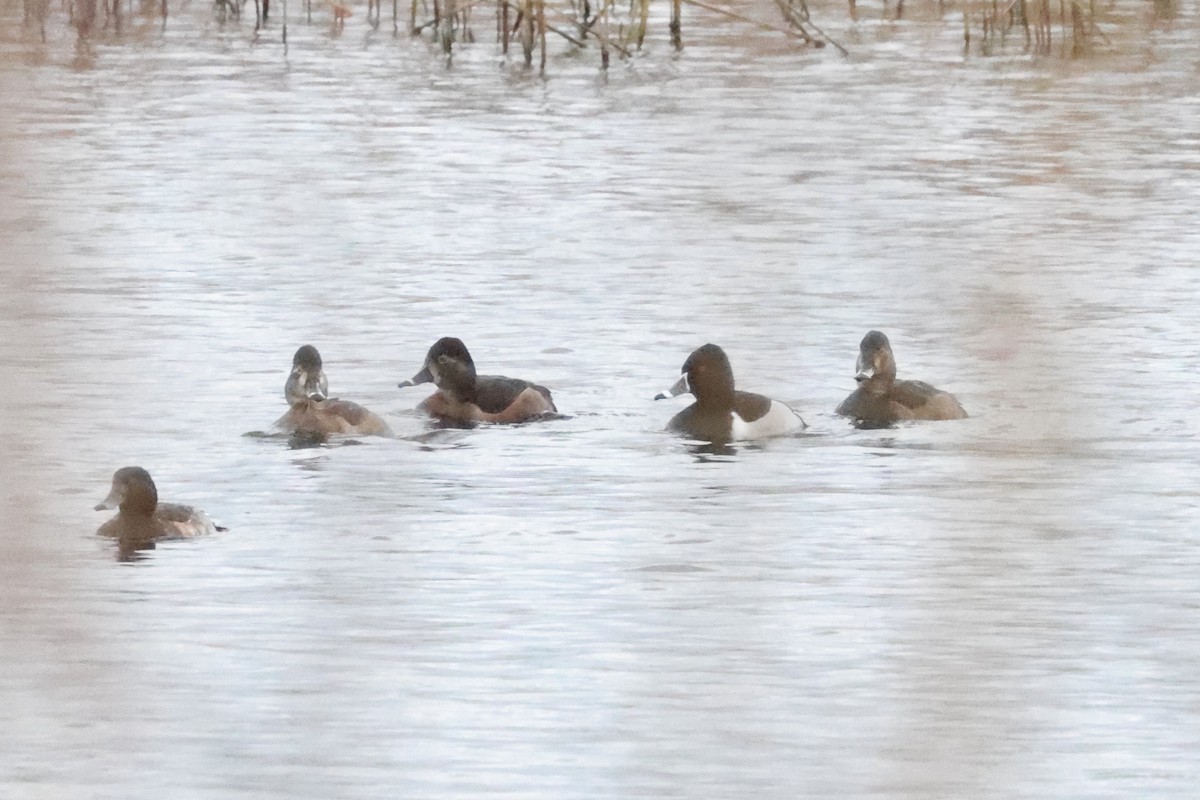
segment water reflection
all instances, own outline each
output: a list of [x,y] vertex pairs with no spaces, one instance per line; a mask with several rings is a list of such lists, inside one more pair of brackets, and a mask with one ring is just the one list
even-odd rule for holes
[[1158,19],[1168,21],[1176,19],[1178,15],[1178,5],[1177,0],[1153,0],[1154,15]]
[[895,420],[890,421],[881,419],[851,419],[848,424],[859,430],[869,431],[880,430],[885,430],[895,428],[901,423]]
[[688,452],[695,457],[696,463],[703,463],[734,460],[738,453],[738,448],[728,443],[694,442],[686,445]]
[[329,465],[329,460],[323,453],[309,452],[314,450],[320,445],[315,445],[311,447],[288,447],[292,450],[299,450],[305,454],[301,457],[292,458],[291,463],[302,471],[316,473],[325,471]]
[[323,433],[309,430],[284,432],[250,431],[241,435],[246,438],[271,442],[285,442],[289,450],[327,449],[332,447],[357,446],[369,443],[349,435]]
[[148,553],[156,549],[156,543],[152,541],[138,540],[130,540],[122,538],[115,541],[116,549],[116,560],[121,563],[138,563],[149,559]]
[[288,443],[288,448],[292,450],[298,450],[336,446],[354,446],[364,444],[359,440],[331,434],[325,434],[313,431],[296,431],[289,434],[283,434]]

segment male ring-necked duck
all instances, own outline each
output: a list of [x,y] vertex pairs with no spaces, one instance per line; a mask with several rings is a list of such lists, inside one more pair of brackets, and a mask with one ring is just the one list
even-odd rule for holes
[[291,408],[274,424],[285,432],[323,436],[328,434],[391,435],[391,431],[382,418],[356,403],[328,397],[328,381],[323,371],[320,353],[310,344],[299,348],[294,355],[292,369],[285,385],[285,396]]
[[836,413],[850,417],[869,426],[889,425],[899,420],[946,420],[966,418],[967,414],[955,397],[924,382],[912,380],[897,381],[895,359],[888,339],[882,332],[872,330],[862,339],[856,365],[856,379],[860,386],[838,406]]
[[398,384],[401,388],[431,382],[435,383],[439,390],[419,404],[418,408],[443,421],[455,423],[520,423],[557,410],[548,388],[524,380],[499,376],[477,375],[473,359],[462,341],[452,337],[444,337],[436,342],[427,353],[423,367],[412,379]]
[[110,493],[103,501],[95,506],[95,510],[119,509],[118,514],[100,527],[97,534],[115,538],[127,543],[148,543],[161,540],[190,538],[213,533],[225,529],[215,525],[204,512],[189,506],[169,503],[159,503],[155,484],[147,471],[141,467],[132,466],[119,469],[114,474]]
[[728,358],[723,350],[715,344],[707,344],[692,352],[683,365],[681,377],[670,389],[656,396],[655,400],[670,398],[689,391],[697,401],[673,417],[667,426],[669,430],[680,432],[697,439],[720,443],[782,435],[798,431],[807,427],[801,417],[790,407],[762,395],[735,390],[733,372]]

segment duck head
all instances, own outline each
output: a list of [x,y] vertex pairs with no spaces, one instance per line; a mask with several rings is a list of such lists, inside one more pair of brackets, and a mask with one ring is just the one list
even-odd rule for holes
[[656,396],[656,400],[665,399],[687,393],[693,394],[698,404],[704,406],[711,405],[732,408],[734,396],[734,380],[731,365],[725,352],[719,346],[709,343],[692,352],[682,366],[681,375],[672,387]]
[[123,512],[130,512],[152,514],[157,506],[157,490],[152,478],[145,469],[135,466],[120,468],[114,474],[110,492],[104,500],[95,506],[95,510],[107,510],[118,508]]
[[285,385],[285,396],[290,406],[308,402],[321,402],[328,398],[328,382],[323,372],[321,356],[315,347],[305,344],[297,350],[294,356],[291,371]]
[[882,332],[871,330],[861,341],[859,354],[856,361],[856,372],[855,379],[864,390],[872,394],[884,394],[893,385],[896,375],[896,365],[888,338]]
[[411,379],[397,385],[402,388],[432,382],[443,392],[461,401],[473,401],[475,394],[476,372],[472,357],[462,341],[453,337],[444,337],[436,342],[427,353],[422,369]]

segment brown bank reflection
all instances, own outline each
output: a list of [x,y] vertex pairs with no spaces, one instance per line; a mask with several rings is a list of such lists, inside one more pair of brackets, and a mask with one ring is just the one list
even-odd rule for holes
[[[78,566],[79,559],[95,559],[95,548],[82,512],[87,501],[61,494],[64,455],[77,445],[68,432],[74,419],[60,418],[55,426],[30,421],[29,408],[54,401],[54,386],[79,366],[56,351],[51,334],[56,311],[45,284],[54,277],[59,258],[46,243],[54,239],[38,210],[22,202],[24,154],[13,140],[10,114],[0,114],[0,309],[0,340],[5,389],[0,395],[0,435],[4,455],[0,459],[0,729],[4,729],[3,781],[19,776],[24,785],[56,786],[63,795],[80,795],[89,779],[74,768],[80,763],[67,753],[77,755],[97,740],[120,741],[135,749],[149,745],[140,732],[115,721],[111,710],[120,707],[147,709],[125,690],[133,675],[114,666],[113,637],[103,618],[91,611],[95,589]],[[0,68],[0,107],[13,109],[21,99]],[[48,760],[48,748],[60,755]]]

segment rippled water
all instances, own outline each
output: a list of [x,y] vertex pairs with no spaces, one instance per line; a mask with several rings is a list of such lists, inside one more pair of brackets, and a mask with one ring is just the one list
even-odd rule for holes
[[[463,49],[449,69],[426,43],[368,31],[360,15],[339,36],[293,17],[286,57],[271,31],[255,42],[250,23],[220,25],[201,2],[76,50],[56,8],[47,44],[22,31],[16,5],[0,12],[0,238],[5,505],[0,674],[0,793],[7,797],[876,797],[1193,797],[1200,737],[1196,327],[1200,274],[1200,74],[1193,7],[1162,23],[1127,10],[1137,31],[1090,60],[963,57],[955,19],[850,23],[837,5],[821,14],[853,54],[800,50],[732,24],[685,25],[686,50],[673,56],[658,32],[647,55],[599,76],[592,56],[553,55],[545,81],[499,61],[490,43]],[[741,386],[792,403],[811,424],[808,434],[720,453],[697,452],[661,429],[684,401],[652,403],[693,348],[709,340],[728,350]],[[440,335],[463,337],[483,371],[525,376],[550,386],[567,420],[510,428],[431,432],[413,409],[424,392],[397,388]],[[850,390],[858,339],[873,326],[890,333],[901,371],[957,393],[971,420],[857,432],[830,412]],[[164,499],[199,504],[231,530],[210,540],[168,544],[124,565],[94,533],[113,469],[134,462],[152,471]],[[383,414],[398,436],[298,450],[260,433],[283,412],[282,388],[294,349],[306,341],[321,348],[333,391]]]

